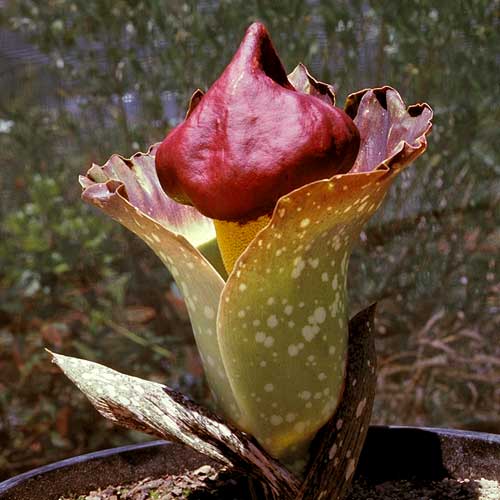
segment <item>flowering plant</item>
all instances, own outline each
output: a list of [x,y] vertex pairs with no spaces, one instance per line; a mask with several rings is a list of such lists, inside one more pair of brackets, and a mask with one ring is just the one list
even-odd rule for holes
[[[136,153],[129,160],[114,154],[103,167],[95,165],[80,179],[84,199],[98,207],[143,239],[170,270],[184,296],[210,388],[218,410],[231,425],[255,437],[262,452],[272,462],[275,458],[299,475],[309,475],[311,467],[305,469],[312,440],[324,425],[333,420],[339,433],[344,425],[352,434],[359,434],[357,455],[364,439],[372,403],[367,395],[370,387],[356,384],[367,368],[360,364],[353,373],[357,353],[352,347],[356,342],[356,333],[349,332],[346,292],[348,257],[365,223],[374,214],[398,173],[426,150],[426,136],[431,127],[432,110],[425,103],[406,108],[397,92],[389,87],[366,89],[348,96],[344,112],[335,106],[335,95],[331,86],[315,80],[302,64],[287,76],[262,24],[252,24],[232,62],[208,92],[195,91],[185,120],[168,135],[161,145],[156,144],[147,153]],[[107,387],[102,386],[103,372],[93,376],[87,364],[83,375],[76,360],[56,355],[56,361],[106,416],[120,421],[116,411],[110,411],[110,398],[124,411],[132,412],[133,402],[148,390],[143,381],[133,380],[129,395],[124,390],[124,380],[108,373]],[[213,456],[215,452],[198,446],[183,426],[167,424],[168,432],[160,434],[157,425],[139,400],[135,419],[143,430],[156,426],[156,434],[173,436]],[[225,270],[204,250],[216,240],[223,259]],[[350,478],[357,459],[349,449],[342,456]],[[360,423],[345,422],[338,416],[348,408],[353,421],[364,415]],[[280,470],[297,496],[297,480]],[[332,461],[342,440],[336,442],[326,451]],[[368,359],[368,372],[374,374],[374,360]],[[367,317],[355,327],[363,331]]]

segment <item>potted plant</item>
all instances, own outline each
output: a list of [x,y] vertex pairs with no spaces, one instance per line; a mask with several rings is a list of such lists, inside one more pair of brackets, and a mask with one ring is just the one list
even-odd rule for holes
[[433,112],[426,103],[406,107],[398,93],[390,87],[363,90],[350,95],[343,110],[336,107],[333,86],[317,81],[302,64],[287,76],[263,24],[252,23],[232,61],[205,95],[200,89],[192,95],[185,120],[150,150],[127,159],[114,154],[104,166],[93,165],[80,180],[84,198],[142,238],[170,270],[184,296],[214,402],[214,411],[203,408],[168,387],[128,376],[88,361],[52,354],[53,360],[104,416],[121,425],[185,444],[227,468],[247,474],[263,498],[345,498],[354,475],[369,426],[376,379],[373,327],[374,305],[361,312],[349,324],[346,302],[346,279],[350,251],[367,220],[376,212],[397,174],[425,151]]
[[[369,429],[354,481],[354,488],[349,500],[362,500],[363,496],[380,500],[399,500],[412,493],[416,497],[434,494],[434,498],[452,498],[493,500],[499,497],[500,459],[500,439],[499,435],[445,429],[406,427],[374,427]],[[193,477],[202,481],[215,470],[219,471],[222,466],[191,449],[173,442],[156,441],[147,443],[119,447],[75,457],[42,467],[0,483],[0,499],[5,500],[34,500],[86,496],[91,491],[94,498],[110,498],[123,485],[127,485],[127,494],[135,487],[154,498],[154,492],[168,484],[166,477],[176,480],[175,485],[183,484],[190,487],[189,479]],[[218,482],[209,481],[208,490],[216,493],[211,498],[249,498],[249,485],[244,476],[232,470],[225,474],[218,472]],[[210,498],[207,488],[196,488],[195,493],[188,489],[193,498]],[[110,481],[115,487],[109,488]]]

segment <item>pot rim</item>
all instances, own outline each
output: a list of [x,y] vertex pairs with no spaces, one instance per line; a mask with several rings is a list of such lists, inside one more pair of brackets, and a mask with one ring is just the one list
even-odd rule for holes
[[371,425],[370,428],[377,429],[404,430],[402,431],[417,430],[429,432],[444,436],[456,437],[463,438],[476,439],[493,443],[500,444],[500,434],[476,431],[440,427],[422,426],[389,425]]

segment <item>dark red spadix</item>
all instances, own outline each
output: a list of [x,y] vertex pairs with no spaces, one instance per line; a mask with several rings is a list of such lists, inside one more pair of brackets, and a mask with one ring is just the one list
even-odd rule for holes
[[256,218],[271,211],[280,197],[295,189],[313,181],[348,172],[356,159],[359,146],[359,132],[351,119],[341,110],[316,97],[296,90],[289,81],[265,27],[258,22],[249,27],[239,48],[231,62],[205,95],[195,101],[187,118],[167,135],[156,153],[156,168],[162,187],[169,196],[179,202],[193,205],[203,214],[214,219],[230,221],[244,221]]

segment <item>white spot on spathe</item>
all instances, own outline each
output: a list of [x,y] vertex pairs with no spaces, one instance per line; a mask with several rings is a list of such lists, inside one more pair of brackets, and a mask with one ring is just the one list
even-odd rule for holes
[[300,223],[300,227],[303,228],[307,227],[310,223],[310,219],[308,218],[304,218]]
[[274,297],[269,297],[267,301],[267,305],[271,306],[272,305],[276,302],[275,301]]
[[314,269],[316,269],[318,267],[319,263],[319,258],[314,258],[316,259],[308,259],[308,264]]
[[319,307],[315,309],[314,314],[314,319],[315,319],[317,323],[322,324],[326,319],[326,311],[324,307]]
[[321,276],[322,283],[323,282],[327,282],[329,278],[328,274],[327,272],[323,272]]
[[267,348],[269,348],[273,346],[274,342],[274,338],[271,336],[267,336],[264,342],[264,346]]
[[296,419],[297,415],[295,413],[289,412],[291,413],[287,413],[285,417],[286,422],[291,423]]
[[299,398],[304,400],[308,400],[310,399],[312,395],[310,391],[305,390],[300,393],[299,394]]
[[270,422],[273,426],[277,426],[283,423],[283,419],[281,416],[277,415],[272,415],[270,418]]
[[318,380],[322,381],[327,379],[327,375],[323,372],[318,375]]
[[247,288],[246,284],[245,283],[241,283],[239,286],[239,290],[242,292],[246,290]]
[[243,310],[243,309],[238,312],[238,317],[240,318],[244,318],[246,313],[245,310]]
[[305,263],[303,259],[299,255],[294,261],[294,267],[291,273],[291,277],[294,279],[298,278],[302,272],[305,266]]
[[275,328],[279,323],[277,318],[276,315],[272,315],[268,317],[267,321],[267,325],[271,328]]
[[335,295],[335,297],[334,301],[331,305],[329,309],[330,309],[332,318],[333,317],[337,317],[336,316],[339,309],[340,296],[338,291]]
[[302,336],[303,336],[305,340],[309,342],[313,340],[319,331],[321,329],[316,325],[310,326],[312,325],[307,325],[302,328]]
[[264,391],[267,392],[272,392],[274,389],[274,385],[271,383],[267,383],[264,387]]
[[366,405],[367,400],[365,399],[367,398],[363,398],[358,405],[356,411],[356,418],[359,418],[362,414]]
[[213,309],[209,306],[205,306],[204,309],[204,314],[207,319],[212,319],[215,317],[215,313]]
[[367,203],[366,202],[362,204],[358,207],[357,212],[359,213],[363,212],[366,207]]
[[301,421],[298,421],[294,426],[294,430],[299,433],[301,433],[305,430],[306,426],[305,422]]
[[259,366],[261,367],[265,367],[267,366],[267,362],[265,360],[261,360],[263,361],[260,361]]
[[345,269],[346,270],[349,257],[349,254],[347,253],[345,253],[342,259],[341,266],[343,272],[345,273]]
[[334,278],[332,281],[332,286],[333,290],[336,290],[338,287],[338,277],[336,274]]
[[288,346],[288,352],[289,356],[293,357],[298,355],[299,351],[299,349],[296,345],[292,344]]
[[263,332],[260,331],[255,334],[255,339],[257,343],[263,343],[266,339],[266,334]]
[[291,305],[287,305],[284,309],[284,313],[289,316],[290,315],[292,314],[293,310],[293,306]]

